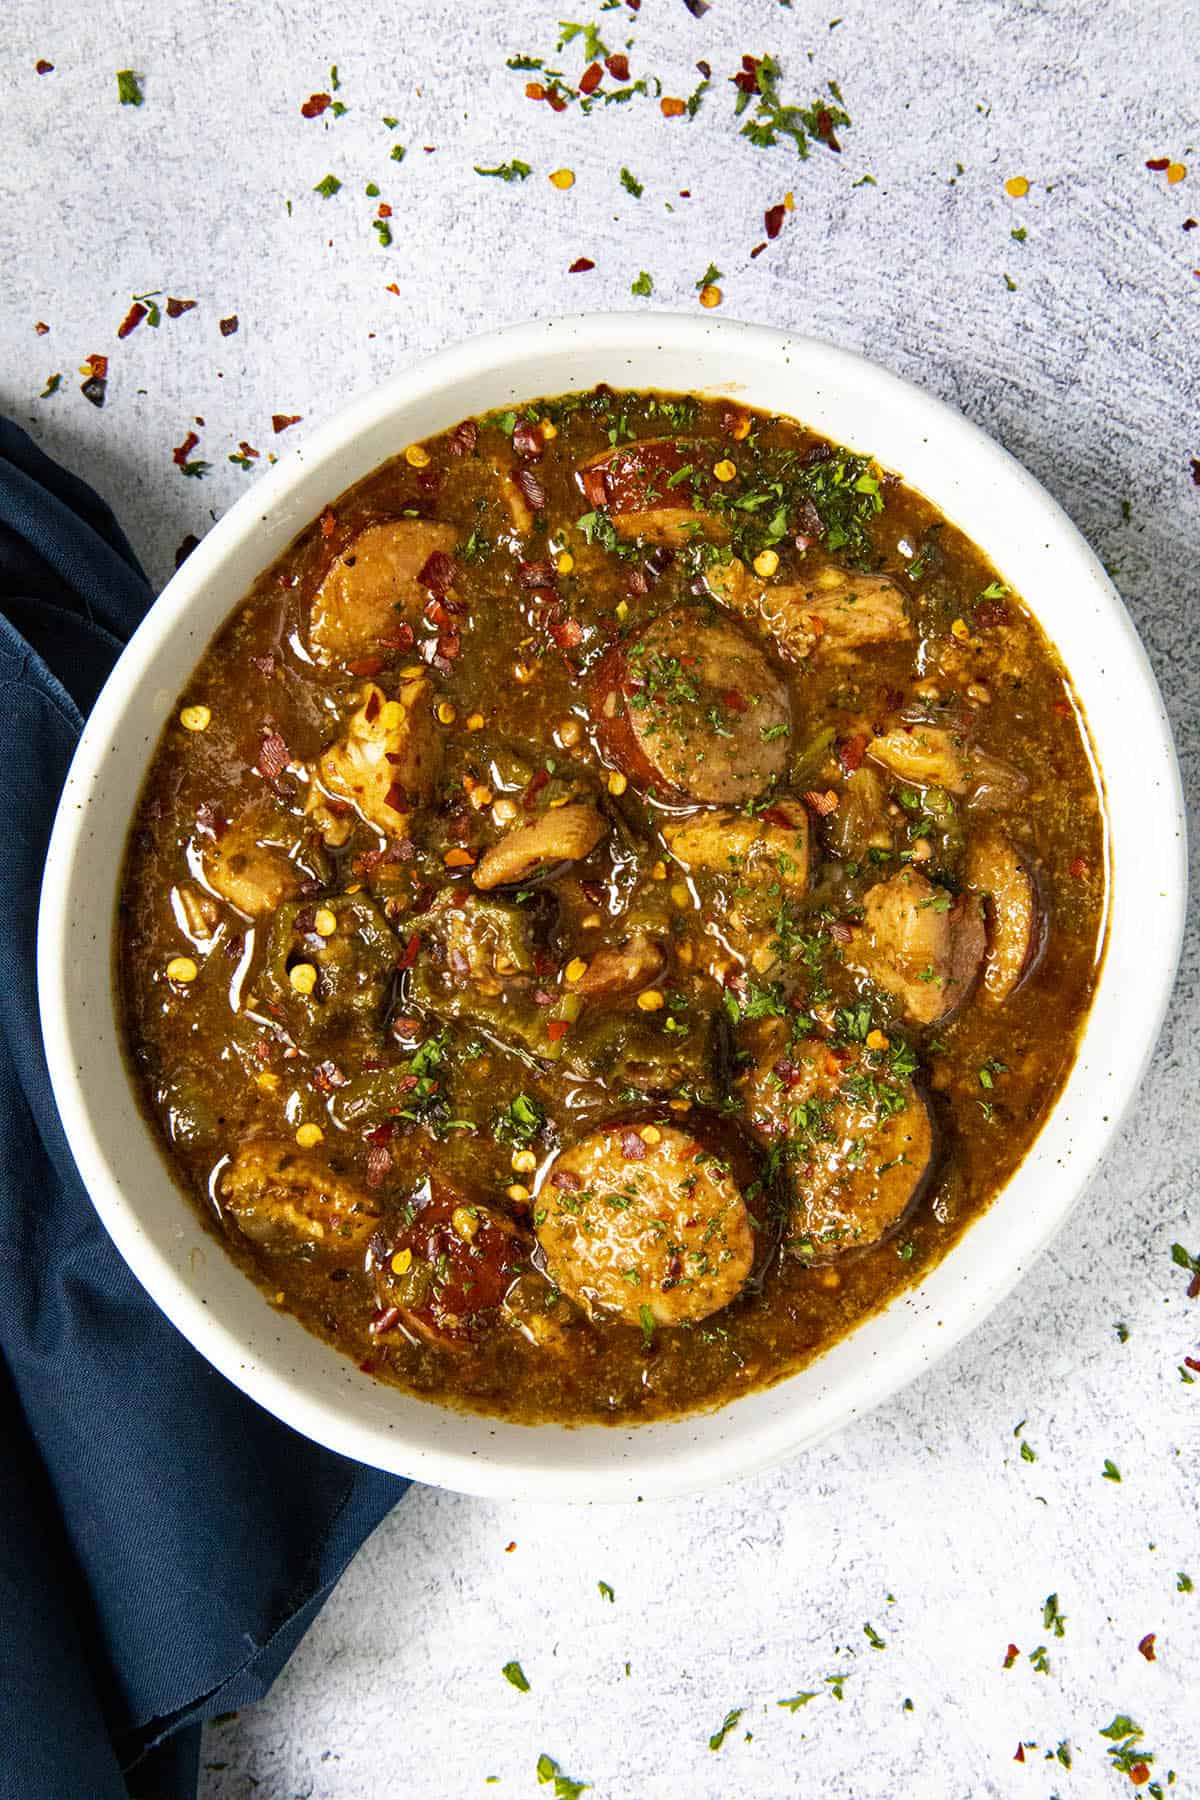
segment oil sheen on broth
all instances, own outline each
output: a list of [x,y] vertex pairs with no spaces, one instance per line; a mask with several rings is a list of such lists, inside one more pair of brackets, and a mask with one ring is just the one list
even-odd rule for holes
[[1100,802],[1065,672],[1033,619],[972,544],[899,478],[790,421],[709,399],[598,389],[475,419],[400,454],[332,503],[258,582],[206,652],[157,748],[130,835],[116,940],[130,1066],[178,1182],[239,1264],[274,1300],[376,1377],[433,1399],[520,1419],[636,1421],[718,1404],[798,1368],[939,1260],[1027,1152],[1070,1066],[1097,972],[1105,878]]

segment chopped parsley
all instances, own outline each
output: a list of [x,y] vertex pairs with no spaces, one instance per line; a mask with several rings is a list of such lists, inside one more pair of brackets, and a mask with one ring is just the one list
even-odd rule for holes
[[615,1592],[611,1585],[602,1580],[597,1583],[599,1593],[601,1597],[611,1603],[615,1603]]
[[557,1762],[546,1754],[542,1752],[537,1759],[536,1770],[540,1786],[553,1783],[555,1800],[577,1800],[583,1792],[591,1787],[591,1783],[575,1781],[563,1774]]
[[1060,1612],[1057,1593],[1051,1593],[1045,1600],[1043,1611],[1043,1617],[1044,1629],[1053,1630],[1054,1635],[1061,1638],[1065,1635],[1066,1616]]
[[62,385],[63,377],[61,372],[55,372],[48,377],[46,384],[38,397],[44,399],[49,397],[58,392]]
[[1194,1591],[1194,1583],[1190,1575],[1184,1572],[1177,1572],[1177,1591],[1183,1593],[1189,1593]]
[[702,277],[695,284],[696,290],[701,290],[718,282],[722,277],[722,272],[711,261]]
[[655,1323],[654,1318],[649,1305],[644,1303],[639,1306],[639,1317],[644,1347],[649,1348],[654,1341]]
[[864,1633],[873,1649],[880,1650],[886,1649],[886,1642],[868,1621],[863,1627]]
[[513,1660],[503,1665],[502,1673],[507,1681],[515,1688],[522,1692],[530,1692],[530,1684],[518,1661]]
[[509,1144],[517,1148],[527,1147],[535,1140],[545,1124],[546,1114],[544,1106],[536,1099],[524,1093],[520,1093],[503,1109],[493,1127],[493,1135],[497,1142]]
[[1050,1663],[1045,1645],[1040,1645],[1029,1653],[1029,1659],[1035,1671],[1046,1675],[1050,1674]]
[[730,1710],[726,1715],[720,1727],[708,1740],[710,1751],[718,1751],[722,1746],[727,1736],[737,1725],[743,1714],[744,1708],[736,1708]]
[[643,269],[631,285],[630,293],[642,297],[649,297],[653,291],[653,281],[651,275]]
[[610,53],[595,24],[560,21],[556,50],[561,51],[568,44],[583,36],[582,53],[586,63],[604,60]]
[[754,88],[739,84],[734,116],[741,116],[754,101],[754,110],[740,132],[757,148],[773,147],[783,139],[790,139],[799,158],[808,158],[811,140],[822,141],[835,151],[838,147],[835,130],[852,122],[842,103],[842,96],[835,83],[829,82],[830,100],[819,98],[807,107],[785,102],[779,93],[778,82],[781,70],[775,58],[768,54],[758,59],[749,59],[753,64]]
[[143,106],[144,98],[141,88],[139,76],[131,69],[117,71],[116,77],[118,88],[119,104],[124,105]]
[[1105,1458],[1102,1477],[1113,1482],[1120,1483],[1122,1478],[1119,1469],[1111,1459]]
[[342,185],[341,180],[331,173],[327,173],[314,187],[312,191],[327,199],[334,196],[340,189]]
[[636,179],[628,168],[622,167],[620,173],[620,182],[623,189],[636,198],[640,198],[644,191],[644,184]]
[[819,1692],[811,1691],[801,1691],[791,1697],[780,1699],[776,1702],[777,1706],[784,1708],[794,1713],[819,1696]]
[[475,173],[482,176],[498,178],[508,183],[526,180],[532,172],[531,166],[520,160],[515,158],[507,162],[488,167],[473,165]]
[[1116,1714],[1108,1726],[1100,1728],[1099,1735],[1109,1740],[1108,1754],[1113,1769],[1126,1775],[1131,1775],[1140,1765],[1147,1768],[1155,1760],[1154,1753],[1139,1748],[1139,1741],[1144,1735],[1142,1728],[1126,1715]]

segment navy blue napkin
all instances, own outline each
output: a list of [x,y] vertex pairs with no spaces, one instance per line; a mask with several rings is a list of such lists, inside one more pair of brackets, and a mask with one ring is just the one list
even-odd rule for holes
[[112,513],[86,485],[47,458],[18,427],[0,418],[0,1264],[0,1795],[22,1800],[185,1800],[196,1791],[200,1721],[262,1698],[355,1551],[408,1485],[324,1451],[272,1418],[211,1369],[158,1312],[112,1246],[81,1184],[54,1108],[39,1029],[35,987],[35,922],[45,851],[61,786],[85,715],[123,645],[154,596]]

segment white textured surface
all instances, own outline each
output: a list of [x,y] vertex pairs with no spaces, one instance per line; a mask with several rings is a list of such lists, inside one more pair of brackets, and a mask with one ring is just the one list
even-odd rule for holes
[[[527,101],[504,56],[551,51],[561,4],[474,11],[444,4],[127,5],[9,1],[0,35],[6,154],[0,169],[0,406],[113,499],[153,575],[253,478],[225,460],[242,438],[267,452],[273,412],[322,418],[350,393],[427,349],[486,325],[579,307],[638,306],[628,283],[647,268],[662,306],[687,305],[710,258],[723,269],[726,312],[827,334],[920,380],[998,435],[1059,497],[1114,568],[1163,682],[1195,791],[1200,500],[1188,459],[1200,455],[1200,236],[1180,229],[1200,207],[1196,24],[1190,3],[848,0],[833,32],[823,9],[720,1],[698,22],[675,0],[644,0],[641,17],[579,10],[671,93],[688,94],[701,56],[717,77],[695,121],[665,121],[651,101],[557,117]],[[535,1794],[539,1750],[608,1799],[838,1794],[857,1800],[1119,1794],[1098,1730],[1119,1709],[1138,1721],[1180,1796],[1200,1785],[1195,1673],[1200,1645],[1197,1395],[1177,1373],[1200,1334],[1170,1243],[1200,1251],[1196,1171],[1196,940],[1193,932],[1165,1038],[1132,1122],[1072,1227],[995,1319],[901,1399],[787,1470],[692,1502],[593,1514],[498,1506],[415,1490],[365,1549],[265,1706],[207,1734],[205,1800]],[[831,74],[853,115],[841,158],[755,150],[737,137],[727,76],[745,50],[778,55],[788,97]],[[200,302],[194,313],[115,342],[132,293],[156,287]],[[337,61],[348,113],[306,122],[297,109]],[[79,398],[77,367],[91,352],[111,353],[108,406],[99,413]],[[751,263],[763,211],[793,185],[797,202],[778,242]],[[169,457],[198,413],[208,480],[184,480]],[[377,246],[362,188],[374,179],[395,209],[393,249]],[[516,155],[535,173],[511,188],[470,171]],[[145,107],[117,106],[115,69],[144,73]],[[1044,1631],[1041,1605],[1055,1591],[1068,1620],[1062,1640]],[[1178,187],[1143,166],[1163,154],[1190,165]],[[746,1714],[716,1755],[706,1739],[738,1704]],[[499,1671],[519,1657],[533,1688],[519,1695]],[[774,1703],[805,1688],[823,1691],[794,1716]],[[310,190],[330,170],[346,184],[329,202]],[[619,188],[623,163],[647,186],[639,202]],[[565,164],[579,177],[565,194],[544,179]],[[1024,172],[1028,199],[1008,200],[1003,179]],[[1073,1767],[1041,1760],[1067,1739]],[[848,1672],[840,1705],[824,1678]],[[35,398],[55,369],[64,391]],[[1136,1652],[1153,1630],[1158,1661]],[[1046,1643],[1049,1675],[1028,1661]]]

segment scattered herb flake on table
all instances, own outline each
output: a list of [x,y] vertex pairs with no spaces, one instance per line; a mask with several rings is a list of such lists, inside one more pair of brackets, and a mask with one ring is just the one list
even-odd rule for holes
[[1119,1469],[1111,1459],[1106,1458],[1104,1464],[1102,1475],[1103,1478],[1113,1482],[1120,1483],[1122,1478]]
[[811,141],[824,142],[832,152],[841,153],[835,130],[852,124],[836,83],[829,82],[830,101],[819,97],[811,105],[804,107],[783,101],[778,88],[780,65],[770,54],[759,57],[744,54],[740,70],[730,79],[738,90],[734,116],[741,116],[754,101],[754,112],[742,127],[742,134],[757,148],[771,148],[783,138],[791,139],[799,157],[807,158]]
[[116,78],[118,87],[119,103],[123,105],[141,106],[144,102],[144,97],[141,89],[139,76],[131,69],[125,69],[117,72]]
[[776,1702],[777,1706],[788,1710],[794,1713],[819,1696],[817,1691],[801,1691],[791,1697],[780,1699]]
[[644,184],[637,180],[628,168],[622,167],[620,173],[620,182],[622,187],[635,198],[640,198],[644,191]]
[[886,1642],[875,1630],[869,1622],[863,1626],[864,1633],[873,1649],[880,1650],[886,1649]]
[[597,1583],[600,1596],[611,1603],[615,1603],[615,1592],[611,1585],[602,1580]]
[[340,189],[342,185],[341,180],[331,173],[327,173],[314,187],[312,191],[327,199],[334,196]]
[[58,392],[62,385],[63,378],[61,372],[55,372],[48,377],[46,384],[38,397],[43,400]]
[[641,297],[650,297],[653,291],[653,281],[651,275],[643,269],[631,285],[631,293]]
[[522,1692],[530,1692],[530,1684],[518,1660],[512,1660],[503,1665],[502,1673],[507,1681],[515,1688]]
[[736,1708],[730,1710],[726,1715],[720,1727],[708,1740],[710,1751],[717,1751],[721,1748],[729,1732],[735,1728],[743,1714],[744,1708]]
[[553,1783],[555,1800],[578,1800],[578,1796],[591,1787],[591,1783],[575,1781],[563,1774],[557,1762],[546,1754],[542,1752],[538,1758],[536,1768],[539,1785]]
[[1061,1638],[1065,1635],[1066,1616],[1060,1611],[1057,1593],[1051,1593],[1045,1600],[1043,1611],[1043,1617],[1044,1629],[1053,1630],[1054,1635]]
[[1184,1572],[1177,1572],[1177,1591],[1183,1593],[1189,1593],[1194,1591],[1194,1583],[1191,1576]]
[[489,167],[473,165],[474,172],[482,176],[499,178],[507,183],[526,180],[532,172],[530,165],[515,158],[508,162]]

